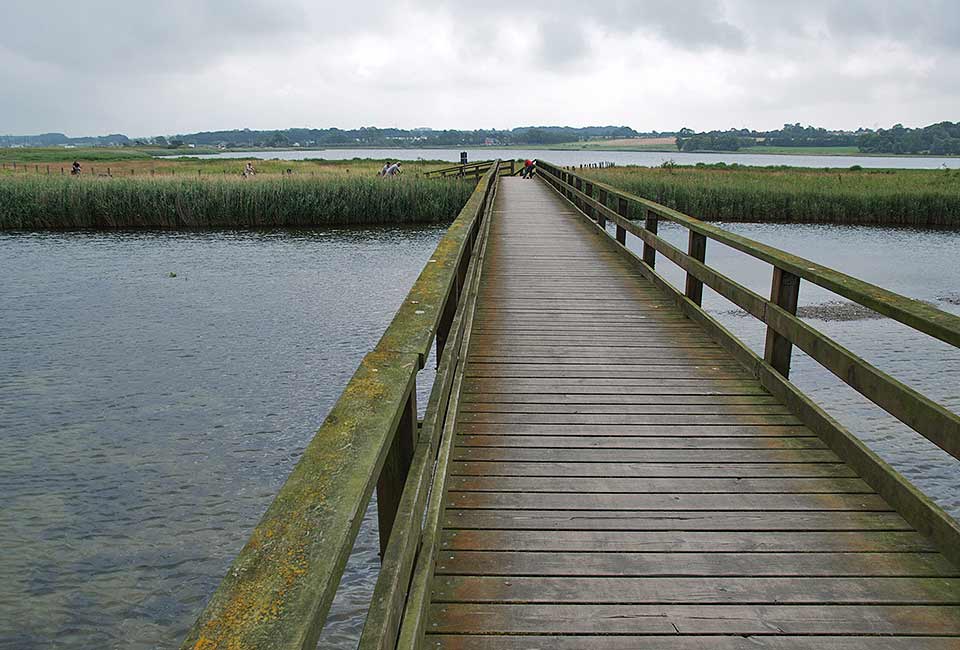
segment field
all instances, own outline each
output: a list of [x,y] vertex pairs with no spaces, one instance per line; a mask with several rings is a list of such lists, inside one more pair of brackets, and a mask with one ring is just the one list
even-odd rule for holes
[[67,163],[63,174],[54,162],[48,175],[45,163],[0,169],[0,229],[150,229],[303,227],[354,224],[373,224],[450,221],[455,217],[474,189],[473,181],[419,178],[418,173],[447,163],[406,164],[403,177],[386,179],[375,176],[384,163],[370,160],[337,162],[299,161],[254,161],[258,175],[245,179],[239,176],[246,160],[218,160],[214,161],[137,159],[104,163],[83,160],[84,174],[72,178]]
[[583,170],[586,175],[616,187],[663,204],[695,217],[714,221],[888,224],[910,226],[960,228],[960,170],[823,170],[777,167],[764,168],[716,165],[693,167],[669,166],[657,168],[629,167]]

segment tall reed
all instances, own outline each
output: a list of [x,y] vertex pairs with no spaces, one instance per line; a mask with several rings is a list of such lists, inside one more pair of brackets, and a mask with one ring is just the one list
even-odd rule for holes
[[810,170],[795,168],[763,168],[702,166],[653,168],[625,167],[584,171],[590,177],[704,220],[762,222],[792,222],[858,224],[881,224],[926,227],[960,227],[960,170]]
[[452,219],[467,201],[474,187],[471,182],[414,178],[382,178],[353,176],[303,177],[263,176],[245,180],[230,178],[191,179],[165,178],[108,178],[24,176],[0,178],[0,229],[145,229],[303,227],[354,224],[389,224],[420,222],[439,222]]

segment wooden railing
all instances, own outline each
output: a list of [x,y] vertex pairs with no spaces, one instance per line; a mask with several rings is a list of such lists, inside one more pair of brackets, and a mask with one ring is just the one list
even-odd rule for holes
[[[436,545],[434,535],[420,526],[436,514],[424,511],[434,478],[437,452],[448,415],[451,392],[465,356],[463,345],[477,288],[482,241],[497,182],[500,161],[493,161],[458,217],[448,230],[376,347],[365,358],[190,631],[181,648],[203,650],[234,648],[300,650],[315,647],[375,486],[383,562],[360,645],[365,648],[394,648],[412,574],[428,570]],[[428,358],[435,340],[439,365],[422,424],[417,421],[416,378]]]
[[432,170],[424,173],[424,177],[446,177],[450,176],[459,177],[466,177],[473,176],[478,178],[489,170],[494,163],[499,163],[499,174],[509,176],[516,175],[520,170],[522,166],[512,159],[507,161],[480,161],[463,165],[457,165],[440,169]]
[[[675,298],[684,313],[700,324],[758,377],[766,389],[780,398],[854,466],[920,530],[949,545],[946,550],[955,560],[960,558],[960,527],[953,521],[788,381],[793,345],[797,347],[864,396],[954,457],[960,459],[960,416],[885,373],[796,316],[801,280],[809,282],[956,347],[960,347],[960,317],[956,316],[786,252],[727,231],[638,196],[633,195],[544,161],[536,162],[542,177],[600,227],[607,237],[606,221],[615,223],[615,239],[621,251],[634,258],[641,273]],[[773,266],[771,296],[763,297],[710,267],[706,261],[707,240],[719,242]],[[700,308],[704,284],[768,326],[763,357],[759,356]],[[689,230],[687,251],[682,251],[657,235],[659,220],[671,221]],[[684,292],[677,290],[655,271],[658,253],[686,272]],[[638,257],[625,248],[627,233],[642,239],[642,254]],[[631,220],[630,216],[643,215],[643,226]]]

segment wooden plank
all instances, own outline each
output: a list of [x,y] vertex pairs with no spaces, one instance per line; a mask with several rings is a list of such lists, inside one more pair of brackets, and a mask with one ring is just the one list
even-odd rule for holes
[[451,472],[457,475],[583,477],[621,477],[644,478],[666,477],[675,478],[700,478],[704,477],[757,478],[857,477],[856,473],[843,463],[789,463],[703,462],[697,459],[692,462],[673,463],[669,462],[521,462],[461,461],[451,463]]
[[469,393],[463,396],[464,405],[476,403],[521,404],[620,404],[643,405],[780,405],[776,398],[759,392],[752,394],[725,394],[713,391],[690,394],[674,394],[667,391],[667,387],[658,387],[666,390],[650,394],[640,394],[632,395],[628,398],[621,394],[602,393],[598,394],[569,392],[563,393],[541,393],[537,392],[525,393],[485,393],[479,392]]
[[447,507],[462,509],[507,509],[608,510],[747,510],[770,511],[805,510],[821,511],[832,510],[875,511],[889,511],[890,507],[880,496],[869,494],[694,494],[682,493],[674,494],[538,493],[532,494],[512,492],[452,492],[448,494]]
[[656,494],[661,493],[799,493],[866,494],[874,492],[861,478],[650,478],[582,477],[492,476],[452,476],[449,482],[450,489],[463,492],[513,492],[638,493]]
[[698,603],[713,604],[735,603],[742,604],[869,604],[960,605],[960,578],[849,578],[794,578],[788,582],[778,578],[639,578],[619,577],[597,578],[568,577],[558,578],[532,577],[516,577],[506,580],[499,577],[475,576],[447,576],[436,582],[433,602],[565,603],[688,604]]
[[550,530],[697,530],[720,531],[756,530],[810,531],[815,530],[895,530],[908,531],[913,529],[899,514],[891,512],[813,511],[762,512],[754,511],[592,511],[510,510],[465,510],[447,509],[444,519],[444,527],[457,529]]
[[812,646],[819,650],[958,650],[960,643],[952,637],[906,636],[821,636],[814,637],[781,635],[775,636],[733,635],[723,636],[700,635],[696,636],[614,636],[610,635],[594,636],[586,635],[566,636],[532,635],[515,636],[507,635],[476,635],[430,634],[427,638],[427,646],[436,650],[690,650],[809,650]]
[[461,413],[509,413],[539,415],[544,414],[611,415],[685,414],[692,415],[791,415],[787,408],[779,404],[753,404],[741,405],[705,404],[687,404],[675,405],[622,403],[618,404],[540,403],[494,403],[471,402],[463,404]]
[[558,633],[567,634],[844,634],[868,636],[892,634],[943,635],[960,636],[960,606],[851,605],[839,606],[744,605],[523,605],[445,603],[431,607],[431,619],[435,624],[433,631],[438,633],[513,634]]
[[681,414],[669,415],[648,415],[638,414],[632,415],[598,414],[583,415],[573,414],[527,414],[505,413],[465,413],[460,414],[458,421],[464,423],[563,425],[567,424],[602,425],[662,425],[666,426],[681,425],[778,425],[795,426],[801,423],[794,415],[685,415]]
[[960,570],[938,553],[719,553],[600,553],[485,551],[442,551],[437,558],[437,575],[546,576],[675,576],[679,577],[762,576],[801,577],[813,576],[960,577]]
[[443,535],[441,545],[444,550],[491,551],[584,552],[795,552],[817,553],[832,552],[932,553],[936,550],[930,541],[914,531],[905,532],[777,531],[773,532],[655,531],[603,531],[447,530]]
[[782,450],[760,449],[737,450],[719,449],[703,449],[693,453],[684,449],[575,449],[513,448],[472,448],[460,447],[454,450],[454,461],[475,461],[569,463],[620,463],[627,462],[672,463],[838,463],[839,459],[832,450]]
[[464,447],[514,447],[525,448],[606,449],[808,449],[825,449],[826,445],[816,436],[801,437],[777,437],[773,436],[759,437],[702,437],[682,436],[664,437],[642,436],[570,436],[478,435],[462,434],[458,437],[456,445]]

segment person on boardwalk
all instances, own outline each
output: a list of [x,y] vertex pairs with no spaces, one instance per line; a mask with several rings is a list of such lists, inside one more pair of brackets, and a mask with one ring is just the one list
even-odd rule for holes
[[524,168],[521,177],[525,179],[532,178],[535,170],[535,162],[529,159],[527,159],[524,164]]
[[389,177],[398,176],[402,173],[400,162],[398,161],[389,166],[385,173],[385,175]]
[[78,161],[74,161],[71,168],[71,175],[78,176],[81,174],[81,165]]
[[251,177],[255,175],[256,171],[252,163],[248,161],[245,166],[244,171],[243,169],[242,176],[245,178]]
[[391,165],[390,161],[386,161],[380,171],[378,172],[378,176],[383,177],[387,176],[387,172]]

